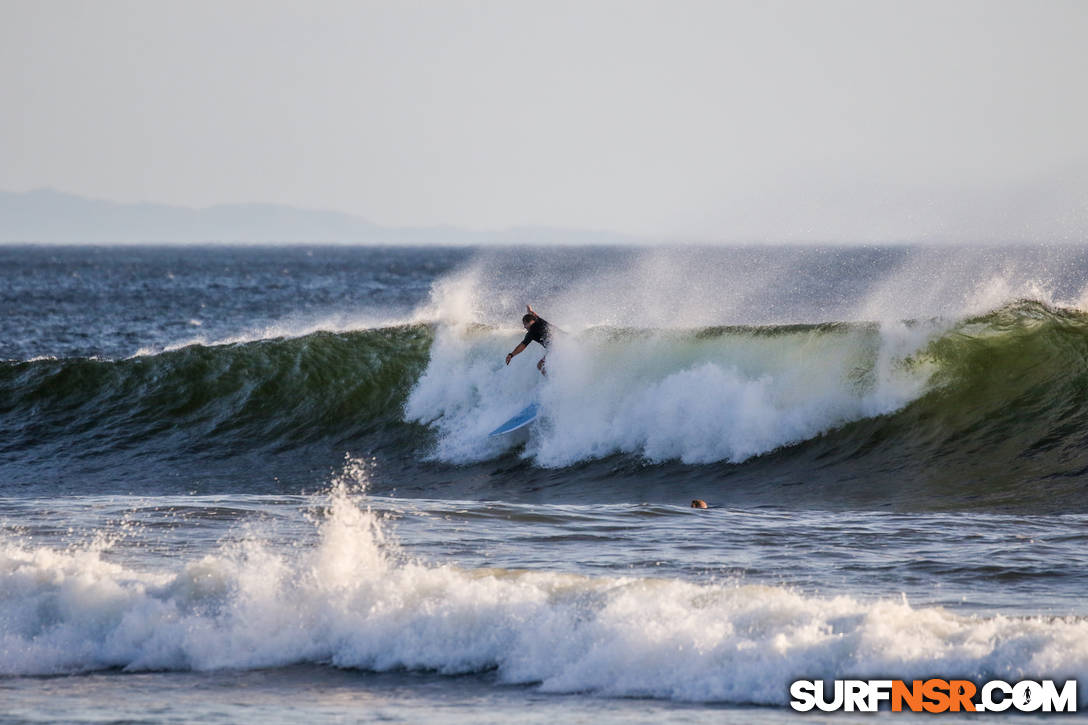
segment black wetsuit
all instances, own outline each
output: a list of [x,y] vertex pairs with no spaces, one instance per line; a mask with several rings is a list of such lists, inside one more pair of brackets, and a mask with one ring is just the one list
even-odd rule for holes
[[528,346],[530,342],[535,341],[541,344],[543,347],[548,348],[550,340],[550,327],[548,322],[538,316],[535,321],[530,325],[522,342],[523,345]]

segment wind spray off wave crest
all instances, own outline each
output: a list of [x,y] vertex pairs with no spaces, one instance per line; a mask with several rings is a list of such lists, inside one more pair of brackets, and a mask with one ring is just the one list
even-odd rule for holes
[[[438,432],[432,454],[439,460],[462,463],[489,459],[522,440],[486,441],[486,434],[535,399],[543,412],[523,451],[540,466],[564,466],[617,454],[631,454],[653,462],[677,460],[687,463],[738,462],[816,437],[857,421],[896,412],[927,392],[931,376],[943,362],[921,352],[972,316],[998,311],[1024,297],[1048,305],[1077,307],[1087,286],[1076,265],[1083,255],[1077,249],[958,249],[844,250],[812,248],[791,250],[673,248],[638,252],[603,250],[579,257],[532,250],[504,255],[483,253],[457,274],[438,280],[432,292],[433,309],[442,310],[428,366],[406,402],[406,419],[430,425]],[[551,323],[570,332],[557,340],[548,359],[550,379],[538,380],[521,360],[502,371],[499,362],[521,334],[515,324],[524,301],[532,301]]]

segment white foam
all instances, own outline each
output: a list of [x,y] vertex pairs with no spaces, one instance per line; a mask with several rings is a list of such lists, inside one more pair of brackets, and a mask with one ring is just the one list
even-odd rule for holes
[[1083,677],[1088,671],[1088,622],[1081,619],[958,615],[939,608],[914,608],[901,599],[874,601],[813,596],[779,587],[626,577],[588,577],[557,573],[462,569],[408,561],[383,532],[381,521],[364,507],[365,501],[341,485],[327,498],[328,516],[319,521],[316,546],[272,546],[254,529],[242,544],[223,547],[214,554],[180,563],[178,570],[141,571],[112,562],[104,545],[62,551],[0,543],[0,674],[48,674],[120,667],[130,671],[276,667],[305,661],[378,670],[405,668],[455,673],[495,670],[502,683],[539,683],[544,691],[777,704],[786,702],[789,682],[796,678],[965,676],[970,678]]
[[591,333],[559,337],[548,357],[550,376],[545,380],[536,373],[534,362],[544,351],[534,346],[504,369],[503,356],[517,341],[517,332],[451,326],[440,329],[433,344],[429,364],[407,400],[406,417],[433,425],[439,431],[434,456],[453,463],[485,459],[520,441],[516,436],[490,440],[486,434],[537,397],[542,405],[542,424],[535,426],[525,452],[542,466],[560,466],[617,453],[633,453],[654,461],[677,459],[691,463],[743,460],[809,438],[860,418],[892,412],[921,394],[932,370],[920,365],[905,366],[904,359],[927,342],[932,328],[889,323],[878,329],[868,327],[769,334],[744,332],[697,336],[692,332],[661,331],[620,334]]

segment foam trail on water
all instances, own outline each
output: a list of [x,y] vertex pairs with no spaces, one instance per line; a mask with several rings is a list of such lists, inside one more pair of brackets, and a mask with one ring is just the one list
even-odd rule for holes
[[[1088,622],[1078,619],[959,616],[938,608],[913,608],[904,600],[866,601],[805,595],[785,588],[628,577],[589,577],[558,573],[463,569],[411,561],[400,552],[358,490],[342,480],[318,503],[313,544],[275,547],[255,525],[243,542],[181,564],[178,570],[137,570],[109,561],[108,544],[65,550],[22,547],[10,540],[0,543],[0,674],[37,675],[120,667],[130,671],[276,667],[299,663],[322,663],[380,671],[404,668],[454,674],[495,670],[502,683],[537,683],[546,691],[730,702],[785,703],[792,679],[840,676],[913,678],[951,672],[971,678],[1082,677],[1088,674]],[[342,479],[361,479],[366,471],[350,460]]]

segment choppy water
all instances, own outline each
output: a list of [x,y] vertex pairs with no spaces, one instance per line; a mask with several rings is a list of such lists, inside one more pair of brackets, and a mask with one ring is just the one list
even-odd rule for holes
[[[0,696],[4,720],[338,719],[727,721],[788,719],[788,683],[799,677],[1079,678],[1088,670],[1085,554],[1088,321],[1088,259],[1079,249],[762,249],[688,250],[164,249],[0,248]],[[549,354],[549,378],[536,374],[534,349],[504,367],[524,301],[565,331]],[[541,421],[517,435],[488,440],[486,433],[533,398],[542,403]],[[712,504],[702,512],[686,507],[697,496]]]

